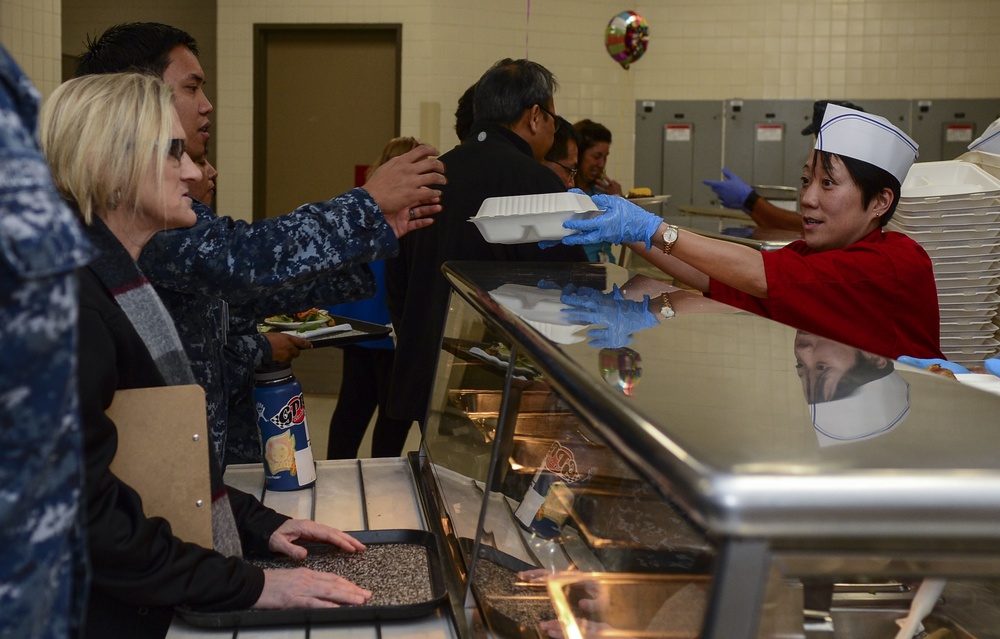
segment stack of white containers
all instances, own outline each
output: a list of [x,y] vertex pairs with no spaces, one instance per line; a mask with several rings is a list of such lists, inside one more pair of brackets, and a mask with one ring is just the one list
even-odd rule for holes
[[1000,301],[1000,180],[972,162],[956,161],[914,163],[902,186],[901,199],[888,229],[908,234],[926,250],[932,261],[937,287],[941,320],[941,349],[949,360],[966,365],[976,365],[997,353],[998,347],[996,318]]

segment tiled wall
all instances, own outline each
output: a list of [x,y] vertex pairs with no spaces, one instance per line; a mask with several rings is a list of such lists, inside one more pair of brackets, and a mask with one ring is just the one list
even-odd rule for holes
[[46,97],[61,81],[61,41],[60,0],[1,0],[0,5],[0,40],[39,90]]
[[[814,98],[967,98],[1000,96],[1000,68],[989,36],[1000,26],[1000,1],[989,0],[645,0],[629,5],[650,22],[650,50],[627,72],[610,59],[603,48],[604,28],[611,16],[624,8],[620,2],[608,0],[216,0],[218,64],[217,82],[216,162],[224,178],[226,212],[251,211],[252,123],[252,36],[254,23],[403,23],[402,134],[430,137],[439,132],[442,151],[454,144],[452,114],[458,96],[497,58],[527,56],[548,66],[561,82],[555,110],[572,121],[588,116],[607,125],[616,135],[607,172],[631,187],[633,168],[633,104],[636,99]],[[3,0],[0,4],[0,37],[45,94],[59,82],[61,0]],[[426,116],[437,103],[441,125],[429,127]]]
[[[214,2],[207,0],[126,0],[62,0],[62,50],[64,54],[74,56],[84,52],[86,42],[99,36],[111,25],[134,21],[163,22],[185,30],[195,38],[199,45],[201,61],[207,76],[212,81],[205,85],[205,92],[214,104],[217,73],[214,64],[216,58],[215,43],[216,19]],[[75,72],[75,62],[71,68]]]
[[1000,94],[1000,68],[988,37],[1000,24],[1000,1],[984,0],[649,0],[630,5],[650,22],[650,50],[627,72],[610,59],[603,47],[604,29],[610,17],[624,8],[620,2],[607,0],[531,0],[513,0],[337,0],[218,0],[219,38],[219,79],[218,166],[224,175],[227,201],[233,210],[251,210],[252,23],[403,23],[402,135],[433,133],[421,130],[421,102],[439,102],[441,150],[454,144],[452,115],[457,98],[495,59],[528,56],[552,69],[561,83],[555,110],[572,121],[588,116],[607,125],[616,135],[607,172],[631,187],[633,168],[633,104],[635,99],[836,98],[994,97]]

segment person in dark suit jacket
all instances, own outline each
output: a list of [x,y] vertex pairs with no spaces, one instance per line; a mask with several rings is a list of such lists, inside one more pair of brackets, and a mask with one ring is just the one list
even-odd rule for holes
[[552,96],[558,84],[549,70],[534,61],[503,59],[490,68],[477,83],[474,101],[474,125],[462,144],[440,157],[446,168],[447,184],[442,189],[442,212],[431,227],[402,241],[399,257],[387,261],[387,301],[398,340],[387,411],[392,417],[424,421],[442,337],[450,288],[440,270],[443,263],[450,260],[555,262],[559,261],[588,261],[582,248],[562,246],[542,251],[535,243],[507,245],[488,244],[468,219],[476,215],[483,201],[490,197],[565,192],[565,184],[541,161],[552,145],[558,123]]

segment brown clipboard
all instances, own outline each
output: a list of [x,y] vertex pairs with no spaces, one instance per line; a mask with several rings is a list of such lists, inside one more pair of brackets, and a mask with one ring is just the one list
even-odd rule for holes
[[207,435],[205,394],[203,389],[196,385],[118,390],[105,414],[116,423],[118,434],[118,448],[110,468],[114,474],[137,491],[141,497],[145,515],[162,517],[170,522],[173,534],[183,540],[196,543],[206,548],[212,548],[211,495],[209,471],[209,443]]

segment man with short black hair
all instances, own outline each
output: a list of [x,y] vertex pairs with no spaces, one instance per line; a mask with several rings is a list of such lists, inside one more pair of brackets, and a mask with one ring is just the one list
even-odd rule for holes
[[[240,446],[229,457],[238,461],[260,460],[255,417],[242,399],[251,391],[253,369],[261,363],[298,354],[298,349],[311,346],[307,341],[290,336],[268,337],[256,333],[256,318],[364,298],[374,294],[374,278],[365,263],[394,256],[398,250],[398,237],[431,223],[421,218],[439,211],[435,187],[445,182],[433,148],[423,146],[382,166],[364,185],[331,200],[304,205],[287,215],[249,223],[220,216],[199,201],[192,205],[199,220],[194,227],[157,233],[143,250],[138,263],[172,314],[198,383],[205,388],[212,442],[221,464],[225,461],[229,428],[241,429]],[[192,156],[200,156],[211,136],[208,116],[214,109],[202,90],[206,79],[197,56],[197,44],[189,34],[172,26],[149,22],[115,25],[87,44],[87,51],[79,57],[78,75],[134,70],[158,75],[174,89],[174,99]],[[229,401],[242,409],[237,419],[229,413]],[[229,304],[239,319],[229,320]]]
[[551,148],[545,156],[543,163],[554,171],[565,184],[567,189],[575,188],[575,178],[577,174],[579,165],[578,150],[580,137],[573,125],[562,117],[558,117],[558,125]]
[[491,197],[563,192],[567,189],[558,176],[540,162],[551,147],[557,125],[553,96],[557,83],[549,70],[534,61],[503,59],[488,70],[476,84],[474,103],[475,122],[466,141],[440,158],[448,170],[448,184],[442,188],[443,213],[432,228],[403,240],[399,258],[387,262],[387,298],[397,337],[397,348],[390,390],[389,413],[393,417],[419,421],[423,426],[450,290],[439,268],[447,260],[532,261],[587,261],[580,247],[561,247],[557,253],[542,250],[534,243],[509,245],[489,244],[468,219],[476,215],[484,199]]

